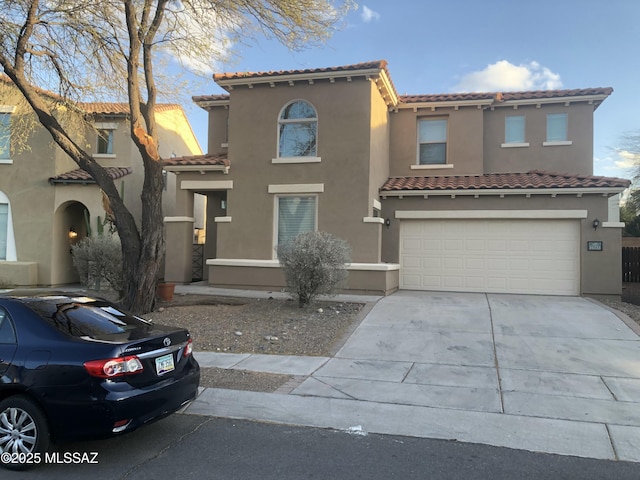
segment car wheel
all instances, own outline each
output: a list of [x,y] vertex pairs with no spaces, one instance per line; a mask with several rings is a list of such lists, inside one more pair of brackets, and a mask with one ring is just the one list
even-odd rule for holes
[[7,398],[0,402],[0,465],[10,470],[23,470],[43,461],[41,455],[48,451],[50,443],[50,434],[48,424],[42,411],[33,401],[22,395],[15,395]]

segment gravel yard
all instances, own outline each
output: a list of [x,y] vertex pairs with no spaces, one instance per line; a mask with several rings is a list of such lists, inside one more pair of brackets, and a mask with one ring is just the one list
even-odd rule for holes
[[[339,302],[318,302],[311,307],[300,309],[295,301],[276,299],[245,299],[191,295],[176,295],[172,302],[161,302],[155,312],[144,316],[159,323],[184,327],[190,331],[193,338],[195,351],[211,351],[225,353],[250,353],[311,356],[332,356],[361,319],[359,314],[364,304]],[[213,368],[202,368],[201,385],[207,387],[273,392],[290,380],[290,376]]]

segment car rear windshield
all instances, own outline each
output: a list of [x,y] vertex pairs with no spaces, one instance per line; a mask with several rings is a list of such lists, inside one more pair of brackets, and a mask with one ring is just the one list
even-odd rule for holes
[[29,302],[29,307],[35,311],[44,319],[63,333],[76,337],[88,337],[95,338],[125,333],[143,327],[148,327],[150,323],[127,312],[114,304],[98,301],[89,301],[83,298],[79,299],[66,298],[48,299],[44,301]]

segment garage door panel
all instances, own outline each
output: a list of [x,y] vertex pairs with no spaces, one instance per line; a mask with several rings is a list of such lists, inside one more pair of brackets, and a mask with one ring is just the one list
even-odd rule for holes
[[410,289],[426,289],[487,292],[536,293],[543,294],[574,295],[579,293],[579,249],[580,239],[579,222],[572,220],[491,220],[402,220],[401,225],[401,258],[400,287]]
[[482,251],[486,250],[486,240],[482,239],[467,239],[465,240],[465,244],[464,246],[466,251]]
[[[404,255],[402,261],[402,267],[407,269],[414,268],[421,269],[423,265],[423,261],[422,257],[418,256],[416,256]],[[430,265],[433,266],[435,265]]]
[[471,258],[466,258],[464,263],[466,271],[473,270],[479,270],[484,272],[486,269],[486,262],[484,258],[478,257],[469,257]]
[[501,252],[505,251],[508,247],[508,243],[507,240],[501,238],[499,239],[491,239],[487,240],[487,251],[490,252]]
[[459,289],[464,287],[464,278],[460,276],[445,276],[444,279],[443,286],[448,289]]
[[443,242],[441,240],[431,239],[426,239],[421,242],[421,247],[423,252],[426,253],[433,251],[438,251],[442,250],[443,246]]
[[501,272],[502,275],[506,275],[507,273],[511,271],[509,264],[509,258],[499,258],[491,257],[487,259],[487,270],[491,272]]

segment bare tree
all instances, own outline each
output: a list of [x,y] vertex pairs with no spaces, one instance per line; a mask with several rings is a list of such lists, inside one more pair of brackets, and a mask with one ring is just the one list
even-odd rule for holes
[[[277,39],[294,50],[325,40],[334,31],[345,12],[354,5],[349,0],[154,0],[0,0],[0,66],[35,113],[39,122],[51,135],[55,143],[84,170],[88,172],[106,195],[122,245],[123,259],[125,305],[135,312],[144,313],[153,309],[157,276],[165,248],[161,202],[163,188],[162,165],[158,150],[158,137],[155,119],[155,108],[163,77],[153,69],[170,55],[185,64],[211,67],[211,61],[229,52],[229,46],[256,39],[262,34]],[[82,101],[125,100],[129,103],[130,134],[140,153],[145,175],[141,196],[142,218],[139,226],[124,204],[112,179],[76,139],[77,133],[66,127],[61,118],[68,112],[77,112]],[[44,90],[56,95],[47,95]]]

